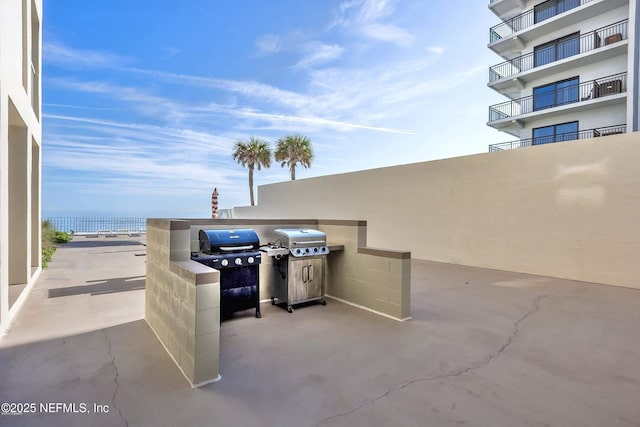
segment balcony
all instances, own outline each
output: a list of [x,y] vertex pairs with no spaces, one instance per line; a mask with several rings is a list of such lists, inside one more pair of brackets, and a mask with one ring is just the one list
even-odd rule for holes
[[[572,9],[593,1],[594,0],[575,0],[570,9],[559,11],[555,8],[551,8],[547,12],[547,7],[543,13],[538,7],[524,12],[495,26],[490,29],[490,45],[514,34],[522,31],[534,25],[552,18],[560,14],[565,13]],[[542,6],[548,3],[556,2],[558,0],[549,0],[541,5]]]
[[600,108],[604,102],[608,104],[624,101],[627,84],[627,72],[578,84],[572,84],[550,91],[542,91],[536,94],[518,99],[494,105],[489,107],[489,125],[498,128],[508,126],[515,120],[522,122],[531,117],[539,118],[544,115],[557,113],[558,109],[572,107],[576,104],[588,104],[589,108],[596,102]]
[[588,139],[624,133],[626,132],[626,125],[615,125],[617,126],[612,126],[573,132],[557,135],[552,140],[551,137],[536,138],[532,138],[495,144],[489,146],[489,152],[493,152],[509,150],[519,148],[523,148],[532,146],[558,142],[576,141],[582,139]]
[[516,96],[526,83],[536,79],[598,61],[606,60],[625,53],[628,45],[628,20],[624,20],[582,35],[578,38],[559,43],[555,50],[540,49],[490,67],[488,86],[510,97]]
[[535,39],[551,33],[585,21],[593,17],[624,5],[628,0],[572,0],[560,5],[556,4],[558,0],[550,0],[501,23],[489,29],[490,39],[488,47],[503,58],[509,59],[524,49],[525,45]]
[[523,9],[525,6],[525,0],[490,0],[489,9],[496,15],[500,17],[513,16]]

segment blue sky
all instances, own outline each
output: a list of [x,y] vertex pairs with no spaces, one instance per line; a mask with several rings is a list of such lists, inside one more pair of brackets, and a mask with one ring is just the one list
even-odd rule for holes
[[[272,142],[288,133],[300,132],[311,138],[316,156],[310,169],[297,169],[297,179],[486,152],[489,144],[511,139],[485,126],[488,106],[502,99],[486,87],[489,66],[501,61],[486,48],[489,27],[497,23],[484,1],[455,0],[445,1],[340,0],[276,1],[149,0],[123,1],[50,0],[44,2],[43,63],[43,216],[89,216],[208,217],[212,188],[219,188],[221,208],[249,205],[248,172],[230,158],[235,141],[257,136]],[[256,185],[289,180],[289,172],[277,163],[255,174]],[[430,185],[409,180],[407,185]]]

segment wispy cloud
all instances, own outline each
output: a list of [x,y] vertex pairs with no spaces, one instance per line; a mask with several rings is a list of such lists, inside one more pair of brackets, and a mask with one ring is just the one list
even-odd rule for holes
[[391,19],[396,11],[396,0],[351,0],[341,3],[338,16],[330,26],[330,28],[337,27],[341,27],[362,37],[394,44],[401,46],[409,46],[414,42],[415,36],[409,31],[391,22],[387,22],[386,19]]
[[272,114],[249,111],[246,111],[237,113],[244,116],[293,123],[305,123],[327,127],[346,129],[362,129],[380,132],[410,135],[416,134],[411,130],[406,130],[371,126],[325,119],[317,117],[306,117],[278,114]]
[[42,106],[46,108],[47,107],[59,108],[74,109],[89,110],[108,111],[112,111],[115,109],[113,108],[106,107],[88,106],[83,106],[66,104],[52,103],[43,103]]
[[255,42],[260,51],[264,52],[269,54],[278,52],[282,50],[283,46],[283,41],[281,37],[277,35],[272,34],[268,34],[260,37]]
[[128,107],[142,114],[156,118],[161,118],[172,123],[180,122],[185,116],[183,106],[177,102],[167,98],[150,94],[140,88],[115,84],[103,81],[81,81],[69,79],[61,79],[51,78],[50,83],[57,86],[76,91],[93,94],[101,94],[127,103]]
[[339,14],[333,24],[345,26],[359,24],[367,24],[392,15],[395,10],[395,6],[396,0],[349,0],[341,3],[339,7]]
[[230,161],[232,138],[218,136],[189,129],[179,129],[143,124],[120,122],[79,117],[47,114],[43,117],[47,120],[48,133],[43,160],[44,167],[80,173],[81,178],[72,185],[77,189],[84,182],[89,182],[96,193],[96,183],[124,194],[147,193],[154,191],[165,193],[192,191],[201,191],[204,185],[226,185],[246,175]]
[[331,45],[318,42],[310,42],[305,47],[306,52],[302,59],[296,64],[296,68],[304,68],[326,63],[334,60],[340,57],[344,53],[344,48],[338,45],[334,44]]
[[[99,93],[128,102],[130,108],[166,121],[178,123],[184,121],[206,121],[211,114],[226,117],[259,119],[263,121],[272,122],[275,129],[286,129],[289,124],[296,123],[304,123],[321,128],[329,128],[335,130],[362,129],[388,133],[411,134],[411,131],[337,120],[320,117],[265,112],[245,107],[221,106],[216,104],[208,103],[199,105],[194,102],[180,102],[156,96],[150,96],[137,89],[100,82],[77,82],[68,80],[57,80],[56,83],[73,90],[91,93]],[[113,127],[134,129],[148,131],[150,125],[142,125],[51,114],[45,114],[46,118],[87,123]],[[175,129],[162,127],[163,133],[172,137],[182,135],[182,131],[178,134]],[[314,101],[310,96],[307,102],[310,111],[314,111],[322,107],[313,107]],[[179,116],[181,120],[169,120]],[[206,138],[212,137],[205,133]]]
[[177,55],[179,55],[182,51],[182,49],[178,47],[172,46],[167,46],[163,48],[164,54],[164,60],[172,58]]
[[84,124],[84,130],[90,130],[121,140],[144,142],[145,145],[159,142],[170,143],[174,145],[166,145],[158,147],[162,149],[173,146],[180,146],[182,150],[186,146],[198,150],[205,149],[209,152],[227,155],[231,152],[232,140],[206,132],[146,124],[121,122],[115,121],[65,115],[43,114],[44,119]]
[[[310,42],[305,45],[306,55],[298,63],[300,68],[308,67],[308,85],[303,92],[295,92],[257,81],[216,78],[121,66],[116,71],[145,76],[145,83],[156,81],[170,84],[187,85],[213,93],[220,91],[239,96],[230,106],[187,99],[181,101],[149,92],[148,84],[141,86],[125,86],[103,81],[88,81],[54,78],[49,82],[75,91],[98,94],[126,103],[127,108],[172,126],[190,123],[204,124],[231,117],[238,133],[255,127],[265,130],[286,130],[288,126],[307,124],[319,131],[323,128],[343,132],[355,129],[410,135],[416,133],[411,129],[387,125],[409,108],[420,103],[430,94],[447,91],[464,80],[469,71],[463,72],[453,85],[451,75],[434,78],[428,70],[444,51],[442,46],[427,46],[423,58],[394,62],[392,67],[385,63],[366,68],[344,67],[313,69],[311,65],[325,63],[339,58],[345,51],[341,45]],[[360,2],[350,6],[363,8],[361,22],[387,16],[393,12],[392,2]]]
[[407,46],[413,43],[415,37],[407,31],[396,26],[385,24],[371,24],[362,26],[361,33],[365,36],[370,38],[392,43],[403,46]]
[[308,97],[299,93],[282,89],[271,85],[255,81],[245,80],[223,79],[190,75],[137,68],[125,68],[121,71],[141,74],[156,78],[162,81],[169,83],[189,84],[194,86],[212,89],[217,89],[243,95],[270,103],[276,103],[294,108],[303,108],[308,102]]
[[117,54],[92,50],[80,49],[71,48],[61,43],[53,41],[48,41],[43,44],[43,60],[47,63],[66,67],[74,69],[83,68],[109,68],[122,66],[130,62],[128,58]]

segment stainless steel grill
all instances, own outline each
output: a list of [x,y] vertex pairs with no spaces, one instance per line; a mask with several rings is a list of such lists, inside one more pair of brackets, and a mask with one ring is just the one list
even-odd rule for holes
[[318,230],[303,228],[274,229],[275,234],[278,238],[275,243],[259,248],[272,258],[272,270],[273,294],[271,298],[272,304],[278,304],[284,307],[292,314],[294,305],[313,301],[317,301],[325,305],[327,300],[324,300],[326,257],[329,253],[329,249],[326,244],[326,234]]
[[261,318],[259,302],[259,264],[261,263],[262,255],[259,249],[259,239],[255,231],[251,229],[237,229],[233,230],[199,230],[199,242],[200,252],[192,254],[191,259],[220,271],[220,295],[221,317],[226,318],[230,317],[232,313],[252,308],[256,309],[255,316]]

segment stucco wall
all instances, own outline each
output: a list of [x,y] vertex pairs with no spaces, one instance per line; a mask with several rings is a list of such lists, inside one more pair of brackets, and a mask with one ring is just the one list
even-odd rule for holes
[[[13,317],[20,308],[41,271],[40,241],[41,191],[41,134],[40,113],[41,86],[36,82],[41,81],[41,44],[42,0],[1,0],[0,5],[0,335],[8,327]],[[9,285],[26,285],[16,300],[10,306]],[[36,79],[32,79],[32,70],[35,70]]]
[[640,132],[600,138],[448,159],[260,186],[258,190],[258,207],[235,208],[236,218],[326,218],[365,219],[368,224],[368,245],[411,251],[413,258],[507,270],[615,285],[640,288],[640,265],[637,261],[640,246]]

